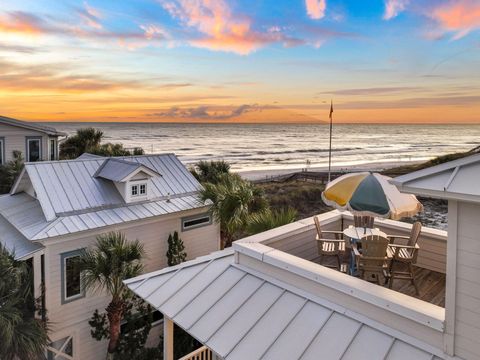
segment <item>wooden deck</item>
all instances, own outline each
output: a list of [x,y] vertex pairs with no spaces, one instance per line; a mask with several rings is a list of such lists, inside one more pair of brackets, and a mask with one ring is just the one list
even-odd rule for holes
[[[416,294],[414,286],[407,280],[395,280],[393,284],[392,289],[399,292],[422,300],[445,308],[445,291],[446,279],[445,274],[417,267],[415,267],[415,276],[420,295]],[[325,257],[324,260],[323,265],[330,266],[336,266],[336,260],[332,257]],[[343,258],[343,262],[344,264],[348,263],[348,259]],[[314,262],[319,263],[319,258],[315,258]]]

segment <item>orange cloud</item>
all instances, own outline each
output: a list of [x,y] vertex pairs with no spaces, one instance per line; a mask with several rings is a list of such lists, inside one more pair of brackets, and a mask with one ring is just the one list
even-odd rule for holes
[[0,32],[6,33],[10,33],[32,35],[36,35],[44,32],[43,26],[41,20],[37,17],[33,15],[19,11],[14,12],[10,12],[0,16]]
[[326,0],[305,0],[305,3],[307,11],[308,16],[313,19],[320,19],[324,17],[325,16],[326,4]]
[[173,1],[165,0],[159,0],[163,7],[169,12],[172,17],[178,18],[189,27],[197,29],[203,36],[190,39],[189,42],[194,46],[216,50],[228,51],[243,55],[248,54],[267,44],[277,42],[283,42],[286,46],[296,44],[299,40],[286,37],[280,32],[260,32],[252,29],[251,19],[243,15],[234,14],[228,4],[223,0],[211,1],[213,0],[177,0]]
[[441,28],[445,32],[456,32],[452,39],[456,40],[463,37],[472,31],[480,28],[480,3],[476,0],[461,0],[445,4],[434,9],[430,14],[431,17],[438,22]]

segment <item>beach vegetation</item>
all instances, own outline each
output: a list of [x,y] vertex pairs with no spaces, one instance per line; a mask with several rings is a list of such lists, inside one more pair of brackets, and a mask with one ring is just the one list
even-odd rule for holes
[[241,178],[238,174],[227,173],[220,176],[217,183],[204,183],[203,188],[200,192],[200,196],[203,201],[211,200],[213,203],[211,209],[213,215],[215,219],[220,225],[222,247],[229,247],[238,234],[242,233],[245,229],[249,219],[252,214],[266,209],[268,205],[261,189],[250,182]]
[[228,162],[221,160],[217,161],[200,161],[195,164],[190,170],[194,177],[201,183],[207,183],[216,184],[221,181],[224,175],[230,173],[230,165]]
[[49,342],[48,333],[48,329],[46,321],[35,318],[36,304],[33,292],[33,275],[26,261],[16,261],[13,254],[9,253],[4,247],[0,246],[0,272],[1,276],[0,285],[0,359],[7,360],[21,359],[30,360],[43,359],[44,355],[45,349]]
[[85,153],[89,153],[104,156],[120,156],[141,155],[145,153],[142,148],[127,149],[120,143],[102,143],[104,136],[103,132],[92,127],[83,128],[77,129],[76,134],[70,136],[60,144],[60,159],[74,159]]
[[[110,232],[98,236],[95,246],[84,251],[80,258],[81,274],[82,282],[86,290],[99,291],[105,291],[112,297],[106,309],[106,313],[105,317],[108,322],[108,328],[101,334],[91,332],[94,338],[101,338],[108,337],[109,341],[108,346],[108,354],[111,355],[117,351],[121,334],[121,323],[127,313],[128,315],[132,298],[132,294],[123,283],[123,280],[137,276],[142,273],[143,269],[142,261],[144,257],[144,252],[143,245],[137,240],[130,242],[122,232]],[[100,316],[97,311],[93,316],[92,321],[95,324]]]
[[290,207],[289,208],[275,209],[268,208],[262,211],[251,214],[247,220],[246,231],[249,235],[251,235],[266,231],[284,225],[288,224],[295,221],[297,216],[297,212],[294,208]]

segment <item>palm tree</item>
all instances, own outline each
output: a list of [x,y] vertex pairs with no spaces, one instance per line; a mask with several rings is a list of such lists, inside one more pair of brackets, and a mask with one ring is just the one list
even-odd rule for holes
[[216,184],[220,181],[222,176],[229,173],[230,169],[230,164],[222,160],[218,161],[198,161],[195,165],[191,170],[192,174],[196,177],[199,182],[204,183],[211,183]]
[[216,220],[220,225],[221,233],[222,247],[230,247],[236,233],[244,229],[250,214],[263,210],[268,206],[261,190],[250,182],[243,179],[237,174],[224,174],[219,177],[219,181],[217,184],[205,183],[203,189],[200,193],[200,196],[203,201],[210,199],[213,203],[211,210]]
[[250,215],[247,224],[247,233],[250,235],[256,234],[271,229],[293,222],[297,216],[297,211],[292,208],[285,208],[287,209],[275,210],[267,209],[263,211],[255,213]]
[[67,139],[60,144],[60,157],[64,159],[72,159],[76,158],[82,154],[98,147],[102,140],[104,135],[103,132],[96,129],[92,127],[77,129],[76,134],[67,138]]
[[136,276],[142,273],[143,269],[141,262],[144,256],[144,251],[143,246],[138,240],[132,241],[128,241],[123,233],[117,232],[112,232],[98,236],[95,248],[87,249],[80,259],[80,264],[82,271],[82,280],[86,289],[97,290],[105,290],[113,297],[106,309],[109,326],[109,335],[108,354],[114,353],[117,347],[120,334],[120,327],[122,318],[126,307],[128,290],[123,284],[123,280]]
[[16,261],[13,255],[9,253],[6,249],[0,246],[0,273],[2,277],[0,283],[0,359],[8,360],[19,359],[31,360],[44,358],[44,352],[49,340],[47,333],[47,327],[45,323],[34,317],[35,305],[35,300],[33,294],[33,284],[32,274],[27,267],[25,262]]

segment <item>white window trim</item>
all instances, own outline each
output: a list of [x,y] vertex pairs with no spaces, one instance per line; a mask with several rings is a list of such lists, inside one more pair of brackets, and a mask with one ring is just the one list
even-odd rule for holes
[[[181,221],[181,228],[182,232],[191,230],[205,226],[208,226],[212,224],[212,214],[208,212],[204,213],[190,216],[182,218]],[[195,225],[185,226],[185,223],[190,221],[199,220],[197,219],[207,218],[208,216],[208,221],[200,223]]]
[[29,162],[31,161],[30,156],[30,150],[29,143],[32,141],[38,141],[39,147],[39,159],[36,161],[41,161],[42,159],[42,138],[40,137],[27,137],[26,140],[26,156],[27,162]]
[[[128,198],[131,201],[137,201],[144,200],[148,199],[148,181],[142,180],[134,180],[136,181],[132,181],[128,182],[127,192]],[[145,185],[145,193],[140,193],[140,189],[141,185]],[[136,186],[137,188],[137,194],[135,195],[132,194],[132,188]]]
[[[58,156],[57,149],[57,140],[54,138],[49,138],[48,141],[48,160],[53,161],[53,160],[57,160]],[[52,141],[54,145],[53,146],[54,155],[53,159],[51,158],[52,150]]]

